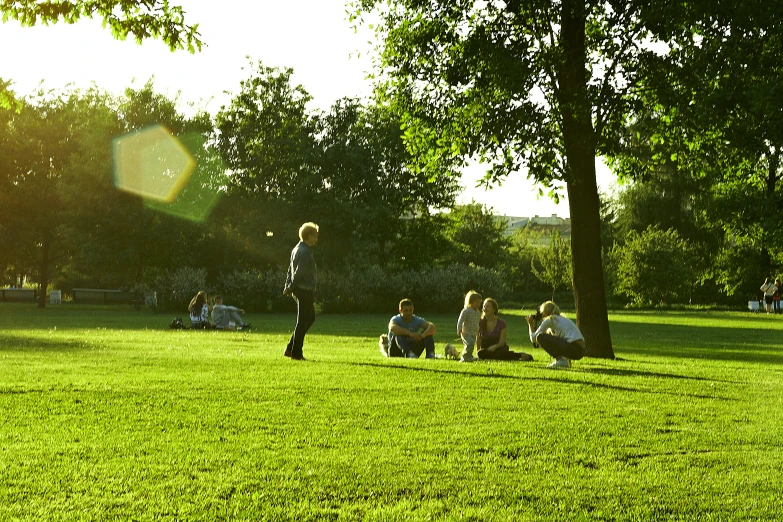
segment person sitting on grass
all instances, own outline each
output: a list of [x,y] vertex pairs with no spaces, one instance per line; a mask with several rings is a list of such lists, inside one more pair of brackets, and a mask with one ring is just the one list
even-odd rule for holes
[[578,360],[583,358],[585,354],[585,346],[584,337],[576,325],[570,320],[560,315],[559,307],[553,301],[547,301],[540,306],[541,322],[536,330],[536,320],[532,315],[526,318],[529,325],[530,337],[531,341],[537,344],[555,359],[548,367],[554,369],[567,368],[571,367],[571,360]]
[[201,290],[195,295],[191,301],[188,308],[192,329],[207,329],[215,327],[209,322],[209,307],[207,301],[208,296],[205,291]]
[[246,330],[251,328],[251,324],[243,322],[241,315],[246,312],[242,309],[232,306],[224,305],[222,296],[218,294],[215,298],[215,303],[212,310],[212,322],[215,324],[217,329],[235,330]]
[[483,314],[479,324],[479,328],[476,343],[478,350],[477,354],[479,359],[507,360],[522,361],[530,361],[534,358],[529,354],[522,352],[515,352],[510,350],[506,340],[507,330],[507,326],[505,322],[497,317],[499,307],[497,301],[492,298],[486,298],[483,303]]
[[414,314],[414,305],[410,299],[402,299],[399,304],[399,314],[391,318],[388,327],[389,346],[387,351],[382,354],[389,357],[419,358],[424,351],[426,359],[435,359],[434,335],[436,331],[435,325]]

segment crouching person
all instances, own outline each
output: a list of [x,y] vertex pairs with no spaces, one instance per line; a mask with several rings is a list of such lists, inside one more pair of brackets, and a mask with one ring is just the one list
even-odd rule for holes
[[530,339],[555,359],[548,367],[555,369],[571,367],[571,360],[578,360],[583,358],[585,354],[585,342],[582,334],[575,323],[560,315],[559,307],[553,301],[547,301],[540,306],[541,322],[537,329],[535,325],[536,319],[532,316],[528,316],[527,321],[529,325]]
[[435,359],[434,335],[436,331],[435,325],[418,316],[414,315],[414,305],[410,299],[403,299],[399,304],[399,314],[391,318],[389,325],[389,343],[388,352],[383,354],[389,357],[419,358],[423,352],[426,358]]

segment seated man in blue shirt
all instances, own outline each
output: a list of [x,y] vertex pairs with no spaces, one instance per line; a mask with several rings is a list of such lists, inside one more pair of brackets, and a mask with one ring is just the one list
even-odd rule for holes
[[389,347],[387,356],[396,357],[418,358],[425,351],[427,359],[435,358],[434,335],[436,331],[435,325],[414,314],[414,305],[410,299],[403,299],[399,304],[399,314],[391,318],[389,325]]

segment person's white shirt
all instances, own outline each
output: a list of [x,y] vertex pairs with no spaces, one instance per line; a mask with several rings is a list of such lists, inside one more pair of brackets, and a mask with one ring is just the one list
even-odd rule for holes
[[583,336],[574,322],[560,315],[552,315],[544,318],[535,332],[531,332],[530,337],[531,341],[535,342],[537,336],[542,333],[548,333],[564,339],[570,343],[580,340],[584,340]]

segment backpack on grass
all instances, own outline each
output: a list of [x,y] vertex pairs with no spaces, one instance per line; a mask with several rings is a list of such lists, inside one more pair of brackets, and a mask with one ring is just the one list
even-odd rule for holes
[[183,319],[178,317],[178,318],[173,319],[169,325],[170,329],[185,329],[187,328],[182,320]]

